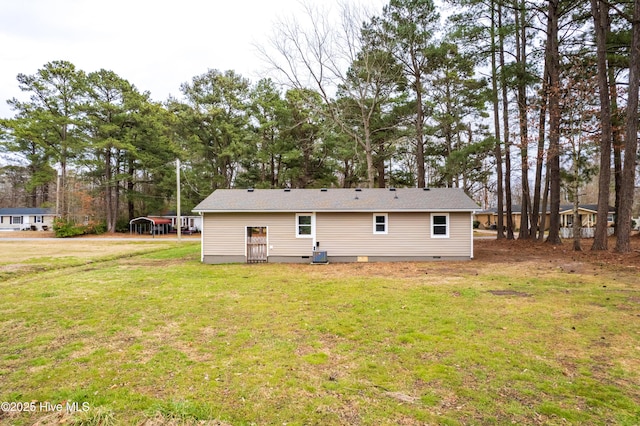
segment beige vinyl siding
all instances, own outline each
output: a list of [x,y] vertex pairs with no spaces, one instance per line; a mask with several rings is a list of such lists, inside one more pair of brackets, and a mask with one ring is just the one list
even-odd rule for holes
[[388,213],[388,234],[373,234],[373,213],[316,213],[316,235],[322,251],[327,251],[328,256],[466,256],[470,256],[471,250],[471,215],[467,213],[449,213],[449,238],[431,238],[431,219],[429,213],[392,213]]
[[[373,234],[373,213],[316,213],[316,240],[320,245],[319,249],[327,252],[328,256],[388,256],[471,257],[471,215],[467,213],[449,213],[449,238],[431,238],[431,218],[429,213],[408,213],[394,212],[388,213],[387,234]],[[312,250],[313,238],[296,238],[296,213],[205,213],[204,218],[203,251],[204,256],[245,256],[246,226],[266,226],[268,230],[268,256],[309,256]]]
[[267,226],[268,256],[310,256],[312,249],[312,238],[296,238],[296,213],[204,213],[203,252],[204,256],[222,256],[227,255],[232,256],[245,255],[246,226]]
[[442,238],[430,238],[431,234],[431,229],[427,238],[429,255],[442,256],[471,256],[472,244],[472,217],[470,213],[449,213],[449,238],[444,239]]

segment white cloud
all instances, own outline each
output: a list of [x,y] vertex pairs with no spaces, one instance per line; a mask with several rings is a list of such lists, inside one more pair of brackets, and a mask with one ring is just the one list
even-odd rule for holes
[[33,74],[46,63],[55,60],[68,60],[87,73],[104,68],[115,72],[135,85],[142,91],[150,91],[154,100],[164,101],[169,95],[180,96],[179,85],[210,69],[233,70],[254,81],[260,78],[263,65],[255,55],[253,43],[263,41],[271,34],[271,26],[278,16],[286,16],[301,8],[297,0],[247,0],[243,1],[199,0],[115,0],[107,1],[85,0],[0,0],[0,118],[13,115],[5,101],[11,98],[26,99],[27,95],[20,92],[16,79],[17,73]]

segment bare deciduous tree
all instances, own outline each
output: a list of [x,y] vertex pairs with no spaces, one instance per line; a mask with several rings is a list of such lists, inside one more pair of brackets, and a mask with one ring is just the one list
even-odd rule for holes
[[[308,2],[303,4],[305,22],[292,18],[279,20],[274,26],[274,31],[268,46],[260,45],[256,46],[263,59],[280,77],[281,83],[294,88],[316,90],[324,102],[323,114],[330,119],[362,149],[366,157],[367,181],[369,188],[375,185],[376,168],[374,153],[373,135],[377,130],[373,124],[374,116],[391,98],[397,78],[393,73],[389,58],[381,51],[366,44],[362,34],[362,23],[368,21],[372,15],[366,8],[341,3],[337,26],[331,18],[331,10]],[[356,113],[345,114],[336,98],[340,93],[355,106]]]

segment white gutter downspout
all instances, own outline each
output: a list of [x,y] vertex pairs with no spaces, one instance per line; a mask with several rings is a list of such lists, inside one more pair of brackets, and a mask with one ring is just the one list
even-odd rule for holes
[[316,239],[316,212],[312,212],[311,215],[311,220],[312,240],[312,251],[315,251],[317,242]]
[[474,228],[473,224],[474,220],[474,212],[471,212],[470,215],[471,221],[470,219],[471,227],[471,242],[470,246],[471,246],[470,258],[473,259],[474,257]]
[[199,211],[199,215],[201,216],[201,263],[205,262],[204,261],[204,244],[205,224],[205,217],[203,213]]

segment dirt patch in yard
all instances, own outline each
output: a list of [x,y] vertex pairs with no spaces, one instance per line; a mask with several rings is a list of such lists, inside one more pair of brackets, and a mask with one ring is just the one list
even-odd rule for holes
[[488,292],[496,296],[508,296],[525,297],[529,297],[532,295],[527,293],[510,290],[491,290]]
[[609,251],[590,251],[592,240],[583,240],[583,252],[574,252],[570,241],[560,245],[553,245],[542,242],[515,240],[478,239],[474,241],[474,259],[467,261],[395,262],[349,263],[333,263],[325,266],[319,265],[310,266],[305,264],[290,265],[291,268],[300,268],[300,274],[316,274],[321,278],[334,277],[338,278],[346,276],[410,278],[421,277],[424,283],[431,282],[442,283],[444,279],[463,279],[485,273],[492,270],[496,272],[504,271],[509,268],[515,272],[534,276],[552,271],[573,275],[597,275],[608,270],[615,270],[620,273],[618,280],[634,280],[640,272],[640,238],[634,235],[632,245],[634,251],[624,254],[614,253],[615,239],[609,240]]
[[9,238],[13,239],[18,238],[30,238],[28,239],[35,238],[52,238],[55,236],[53,231],[28,231],[4,231],[0,232],[0,240],[4,238]]
[[588,272],[584,269],[593,270],[594,266],[598,267],[621,266],[632,269],[640,270],[640,237],[636,235],[632,239],[632,252],[623,254],[614,252],[615,238],[608,240],[609,251],[590,251],[593,240],[587,239],[582,241],[583,251],[573,251],[571,241],[567,241],[560,245],[554,245],[542,242],[538,242],[518,240],[478,240],[474,242],[475,261],[486,263],[521,262],[536,262],[554,266],[567,273],[579,273]]

